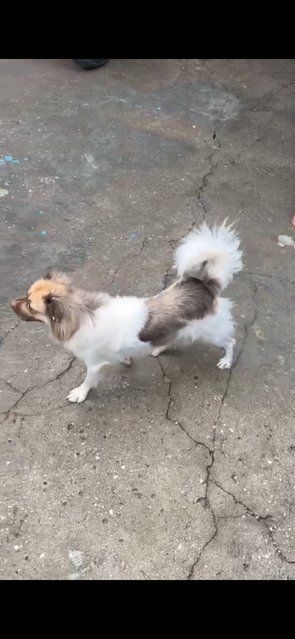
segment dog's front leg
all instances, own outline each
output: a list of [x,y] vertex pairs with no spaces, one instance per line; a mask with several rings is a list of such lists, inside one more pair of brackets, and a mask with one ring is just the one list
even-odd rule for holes
[[234,348],[236,341],[234,338],[230,338],[226,343],[224,346],[225,352],[225,353],[224,357],[220,359],[217,365],[220,369],[227,369],[231,368],[233,359],[234,352]]
[[70,402],[82,403],[86,398],[91,388],[95,388],[97,386],[99,374],[100,369],[109,362],[104,361],[98,364],[89,366],[87,369],[87,373],[85,379],[82,384],[78,387],[73,389],[69,394],[67,398]]

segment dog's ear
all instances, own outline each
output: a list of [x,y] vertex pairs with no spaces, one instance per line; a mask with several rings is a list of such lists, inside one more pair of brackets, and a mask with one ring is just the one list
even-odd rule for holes
[[43,279],[48,280],[52,280],[59,283],[64,284],[65,286],[70,284],[72,282],[71,281],[70,277],[66,274],[59,271],[49,270],[46,274]]
[[64,306],[61,299],[58,297],[51,294],[49,294],[44,299],[46,307],[47,314],[52,321],[55,322],[59,322],[63,319],[64,311]]

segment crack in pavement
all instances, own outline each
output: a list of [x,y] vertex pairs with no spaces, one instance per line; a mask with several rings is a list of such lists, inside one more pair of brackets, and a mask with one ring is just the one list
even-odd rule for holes
[[[168,384],[167,399],[168,397],[167,407],[165,417],[169,422],[179,427],[193,443],[195,447],[199,446],[204,448],[210,457],[210,461],[206,468],[206,473],[207,475],[205,481],[202,483],[206,485],[205,496],[197,500],[197,504],[201,502],[205,499],[207,504],[204,506],[210,509],[214,526],[213,533],[204,545],[196,561],[193,562],[188,574],[188,579],[192,578],[195,567],[200,559],[205,549],[212,541],[217,534],[218,530],[217,526],[216,517],[207,496],[207,486],[209,473],[209,469],[212,468],[214,461],[214,452],[208,445],[201,441],[197,440],[190,434],[179,420],[173,420],[169,414],[171,406],[173,400],[172,395],[172,386],[173,382],[170,380]],[[160,359],[160,356],[156,358],[162,374],[163,383],[166,383],[165,378],[167,378],[165,371]],[[216,421],[217,422],[219,418],[221,409],[220,408]],[[215,442],[215,436],[213,439],[213,447]],[[225,399],[225,392],[222,398]]]
[[115,269],[112,276],[109,286],[111,287],[115,280],[117,274],[122,266],[127,260],[136,258],[141,256],[142,253],[146,245],[149,240],[148,236],[147,238],[146,237],[142,242],[142,244],[139,251],[136,253],[131,254],[127,254],[119,263]]
[[[214,157],[218,152],[220,150],[221,146],[219,142],[217,142],[217,147],[208,155],[207,159],[209,163],[210,167],[208,172],[203,175],[202,181],[200,186],[197,192],[197,198],[200,206],[203,210],[203,218],[201,221],[201,223],[205,221],[206,214],[207,212],[207,208],[203,200],[204,193],[209,183],[210,178],[214,175],[214,172],[218,165],[218,161],[214,161]],[[192,226],[190,230],[194,228],[196,222],[193,222]],[[216,134],[214,130],[215,139],[216,139]]]
[[[281,549],[278,545],[274,537],[274,534],[276,529],[276,525],[272,515],[261,515],[256,513],[246,504],[242,501],[236,498],[236,496],[232,493],[219,484],[216,480],[211,480],[211,482],[226,494],[230,496],[237,505],[241,505],[245,510],[247,514],[262,524],[264,529],[267,533],[276,553],[280,558],[283,561],[289,564],[295,564],[295,560],[289,560]],[[239,515],[240,518],[243,515]]]
[[294,83],[294,79],[287,82],[284,82],[280,85],[275,87],[267,92],[257,100],[255,104],[251,106],[243,108],[244,112],[259,111],[271,111],[274,109],[269,108],[269,102],[272,97],[283,89],[287,88]]
[[13,326],[8,329],[7,330],[4,334],[0,336],[0,348],[1,348],[6,338],[7,337],[17,328],[20,323],[20,321],[17,321]]
[[14,387],[8,382],[6,380],[2,380],[15,391],[21,394],[21,395],[11,407],[7,411],[0,413],[0,415],[4,415],[6,416],[2,423],[4,423],[11,413],[18,405],[28,393],[36,389],[41,389],[53,382],[57,380],[61,377],[72,368],[72,366],[76,358],[72,357],[69,362],[65,369],[64,369],[54,377],[48,380],[41,385],[37,385],[37,384],[27,388],[26,390],[22,392]]
[[210,448],[210,461],[206,468],[205,491],[204,497],[202,497],[197,501],[203,504],[204,508],[208,508],[211,513],[213,525],[213,532],[202,548],[198,556],[189,569],[188,580],[193,579],[194,571],[208,545],[214,540],[218,533],[218,521],[212,506],[208,497],[209,483],[210,485],[212,471],[215,460],[215,453],[216,435],[217,427],[221,417],[222,412],[232,379],[233,372],[239,361],[244,350],[249,332],[249,330],[256,320],[258,312],[256,297],[257,289],[256,283],[249,278],[252,284],[253,290],[252,296],[254,305],[253,317],[244,325],[244,337],[239,351],[234,363],[229,371],[226,384],[225,389],[221,398],[218,413],[213,423],[212,451]]
[[12,383],[4,379],[0,379],[0,381],[6,385],[12,390],[17,393],[22,394],[22,391],[21,391],[15,387],[14,387]]
[[172,390],[172,385],[173,383],[170,379],[168,385],[165,381],[165,378],[169,379],[160,360],[160,355],[154,359],[156,359],[160,368],[162,375],[163,381],[168,388],[167,393],[168,402],[167,403],[167,408],[165,414],[165,418],[171,423],[178,426],[187,436],[191,440],[195,446],[200,446],[204,447],[209,454],[212,452],[208,445],[201,441],[196,440],[186,429],[183,425],[179,420],[173,420],[169,415],[171,404],[173,400],[171,392]]
[[[0,416],[5,416],[5,417],[0,424],[3,424],[12,414],[15,418],[19,417],[24,420],[27,417],[33,417],[43,415],[51,414],[59,411],[65,408],[73,408],[73,404],[68,401],[64,403],[54,407],[50,407],[48,410],[44,409],[40,411],[36,411],[28,413],[14,412],[15,404],[7,411],[3,413],[0,413]],[[17,403],[19,403],[28,392],[33,390],[37,388],[39,389],[44,387],[50,383],[55,381],[58,378],[53,378],[46,382],[41,386],[36,385],[26,390],[19,399]],[[126,390],[133,392],[133,391],[147,394],[148,390],[137,387],[133,387],[129,386]],[[117,389],[117,393],[112,390],[112,395],[117,395],[126,389],[123,387]],[[68,368],[60,373],[58,374],[60,378],[70,367]]]

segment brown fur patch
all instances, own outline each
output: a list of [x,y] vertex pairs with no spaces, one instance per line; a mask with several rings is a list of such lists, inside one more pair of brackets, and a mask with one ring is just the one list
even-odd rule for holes
[[171,341],[179,329],[183,328],[189,322],[196,319],[201,319],[208,314],[214,312],[215,285],[208,286],[202,281],[196,278],[189,278],[184,281],[178,281],[158,295],[147,299],[146,302],[149,312],[147,322],[139,334],[139,339],[145,342],[149,341],[155,346],[160,346]]
[[68,293],[60,297],[49,295],[46,301],[46,309],[47,315],[50,319],[52,335],[60,341],[68,341],[80,327],[82,323],[87,317],[91,318],[93,314],[106,300],[106,295],[71,289]]

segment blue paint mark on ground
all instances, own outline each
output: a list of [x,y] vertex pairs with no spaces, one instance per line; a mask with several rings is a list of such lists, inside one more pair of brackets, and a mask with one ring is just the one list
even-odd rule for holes
[[42,230],[41,232],[41,236],[46,236],[47,235],[47,231],[46,230]]
[[16,159],[14,159],[14,157],[10,155],[6,155],[1,158],[0,159],[0,165],[13,164],[20,164],[20,161]]

